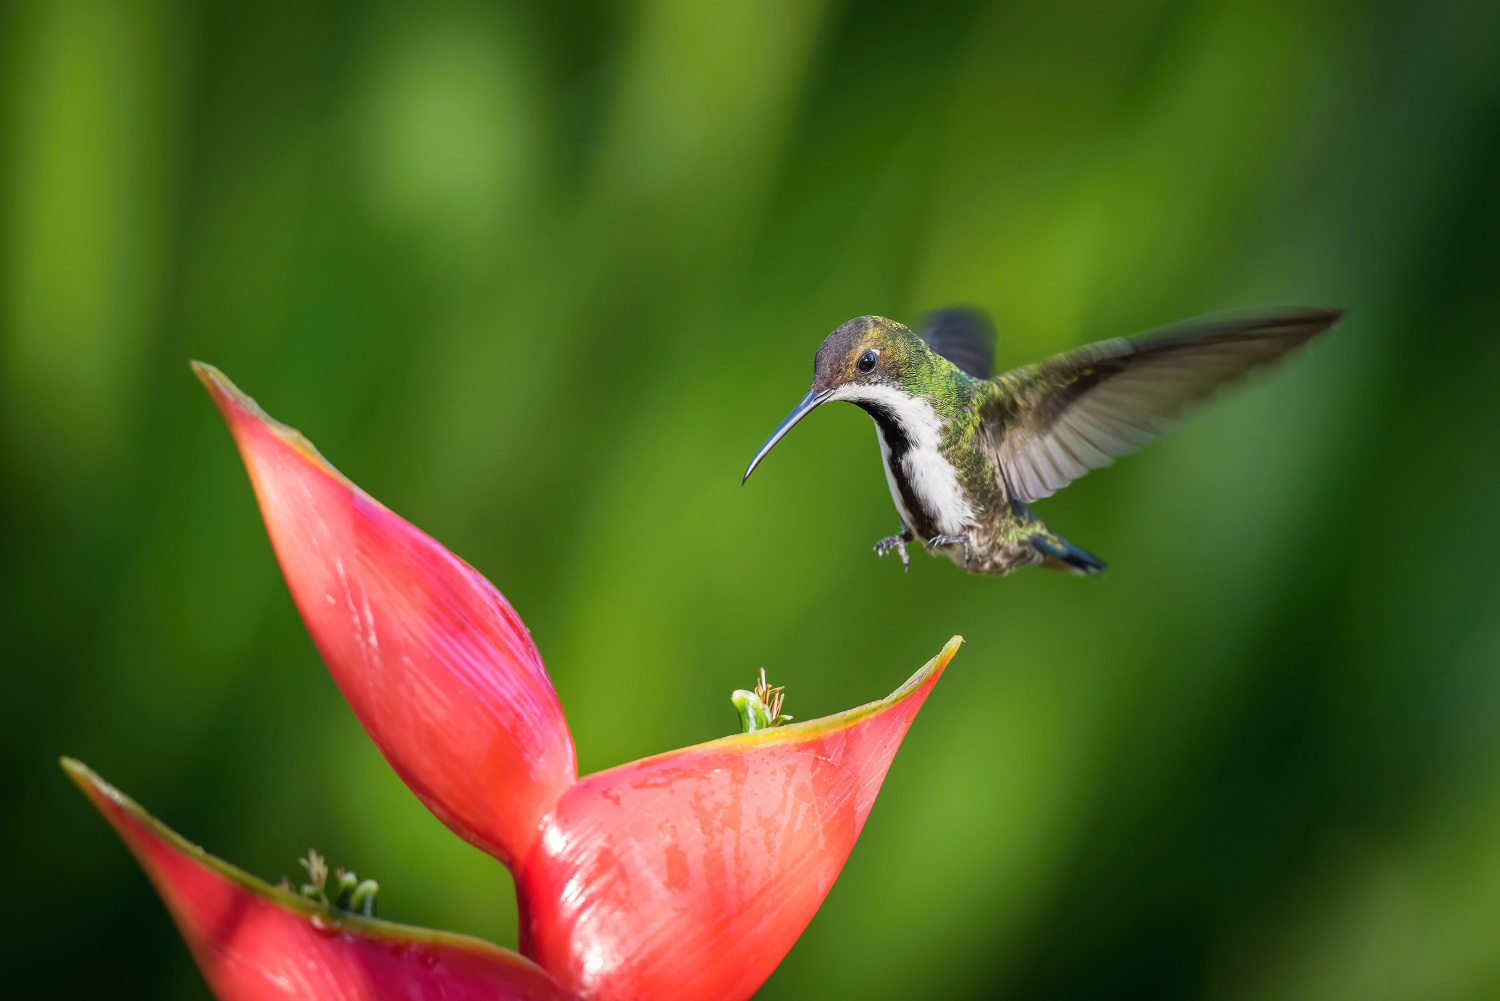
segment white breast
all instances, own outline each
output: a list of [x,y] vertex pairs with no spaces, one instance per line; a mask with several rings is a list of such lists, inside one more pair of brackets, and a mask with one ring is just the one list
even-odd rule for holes
[[972,521],[972,510],[960,485],[954,467],[935,449],[914,448],[904,456],[903,464],[914,491],[934,518],[940,531],[945,534],[962,534]]
[[[942,423],[929,402],[883,386],[845,386],[836,391],[831,398],[879,404],[894,415],[912,444],[901,459],[902,471],[916,496],[943,534],[962,534],[972,521],[972,512],[954,469],[938,448],[942,431]],[[904,504],[896,479],[891,470],[891,457],[888,443],[878,434],[887,481],[897,508],[908,526],[912,524],[912,519]]]

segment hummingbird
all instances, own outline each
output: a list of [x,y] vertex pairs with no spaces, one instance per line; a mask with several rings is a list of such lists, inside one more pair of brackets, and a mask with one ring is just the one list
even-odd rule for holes
[[743,483],[780,439],[816,407],[840,399],[864,409],[874,421],[887,482],[901,521],[901,531],[875,542],[878,557],[895,550],[909,571],[906,543],[917,541],[972,573],[1003,575],[1033,564],[1083,575],[1101,574],[1106,562],[1050,530],[1028,506],[1120,456],[1134,452],[1170,428],[1186,409],[1211,397],[1218,388],[1276,360],[1339,322],[1341,309],[1293,307],[1203,317],[1145,333],[1094,343],[997,376],[993,375],[994,329],[981,310],[954,306],[928,314],[916,331],[879,315],[854,318],[831,332],[816,351],[812,387],[757,451],[744,473]]

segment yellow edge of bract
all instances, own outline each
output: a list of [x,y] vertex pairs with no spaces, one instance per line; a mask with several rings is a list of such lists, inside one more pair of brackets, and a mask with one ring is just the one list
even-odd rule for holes
[[453,946],[491,953],[497,958],[522,964],[546,975],[544,970],[520,954],[476,937],[397,923],[350,913],[333,915],[318,904],[297,894],[282,890],[194,845],[155,817],[80,761],[65,756],[60,759],[61,766],[97,807],[101,799],[108,800],[147,826],[173,848],[247,890],[279,906],[307,917],[320,917],[337,927],[352,929],[375,937],[392,938]]
[[943,645],[937,656],[922,665],[902,686],[875,702],[870,702],[827,716],[806,720],[800,723],[789,723],[752,734],[731,734],[708,743],[750,737],[795,739],[846,726],[905,701],[907,697],[934,675],[941,674],[963,643],[963,636],[955,636]]
[[825,717],[787,724],[754,734],[739,734],[720,739],[721,741],[749,737],[775,737],[793,739],[847,726],[866,716],[875,714],[902,702],[934,675],[940,675],[963,642],[963,636],[954,635],[944,646],[937,655],[926,663],[903,684],[886,698]]
[[940,652],[886,698],[834,714],[810,720],[790,723],[751,733],[733,734],[634,761],[615,767],[629,768],[665,759],[711,749],[716,750],[741,751],[756,748],[768,743],[796,743],[852,725],[862,719],[898,705],[935,675],[943,671],[964,640],[956,634],[944,646]]
[[190,364],[193,371],[209,390],[211,394],[228,398],[316,464],[332,475],[353,486],[318,450],[306,436],[296,429],[285,424],[270,415],[251,397],[243,392],[220,370],[213,365],[193,359]]

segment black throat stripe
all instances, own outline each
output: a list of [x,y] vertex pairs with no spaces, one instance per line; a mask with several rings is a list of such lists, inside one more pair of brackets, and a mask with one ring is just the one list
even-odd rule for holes
[[919,500],[905,471],[903,459],[912,447],[911,439],[893,411],[883,404],[861,401],[856,404],[866,411],[872,418],[889,454],[889,469],[898,489],[903,505],[915,523],[907,526],[921,539],[929,539],[938,533],[934,517]]

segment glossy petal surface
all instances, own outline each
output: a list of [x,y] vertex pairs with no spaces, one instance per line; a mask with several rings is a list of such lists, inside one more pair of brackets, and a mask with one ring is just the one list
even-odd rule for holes
[[519,955],[477,939],[341,914],[336,921],[309,901],[277,889],[188,843],[82,764],[64,758],[65,769],[120,834],[161,895],[210,986],[220,1001],[419,1001],[561,1001],[571,998],[545,971]]
[[583,778],[564,795],[518,882],[528,908],[523,917],[523,948],[566,986],[596,1001],[671,999],[678,1001],[733,1001],[749,997],[779,963],[819,907],[851,851],[906,730],[961,640],[955,636],[935,659],[886,700],[827,718],[721,739],[624,765]]
[[323,658],[361,722],[400,776],[428,807],[461,836],[508,863],[527,857],[542,818],[576,777],[574,750],[560,703],[527,629],[502,595],[476,571],[343,477],[296,431],[273,420],[216,369],[194,363],[228,423],[251,478],[273,547],[297,606]]

